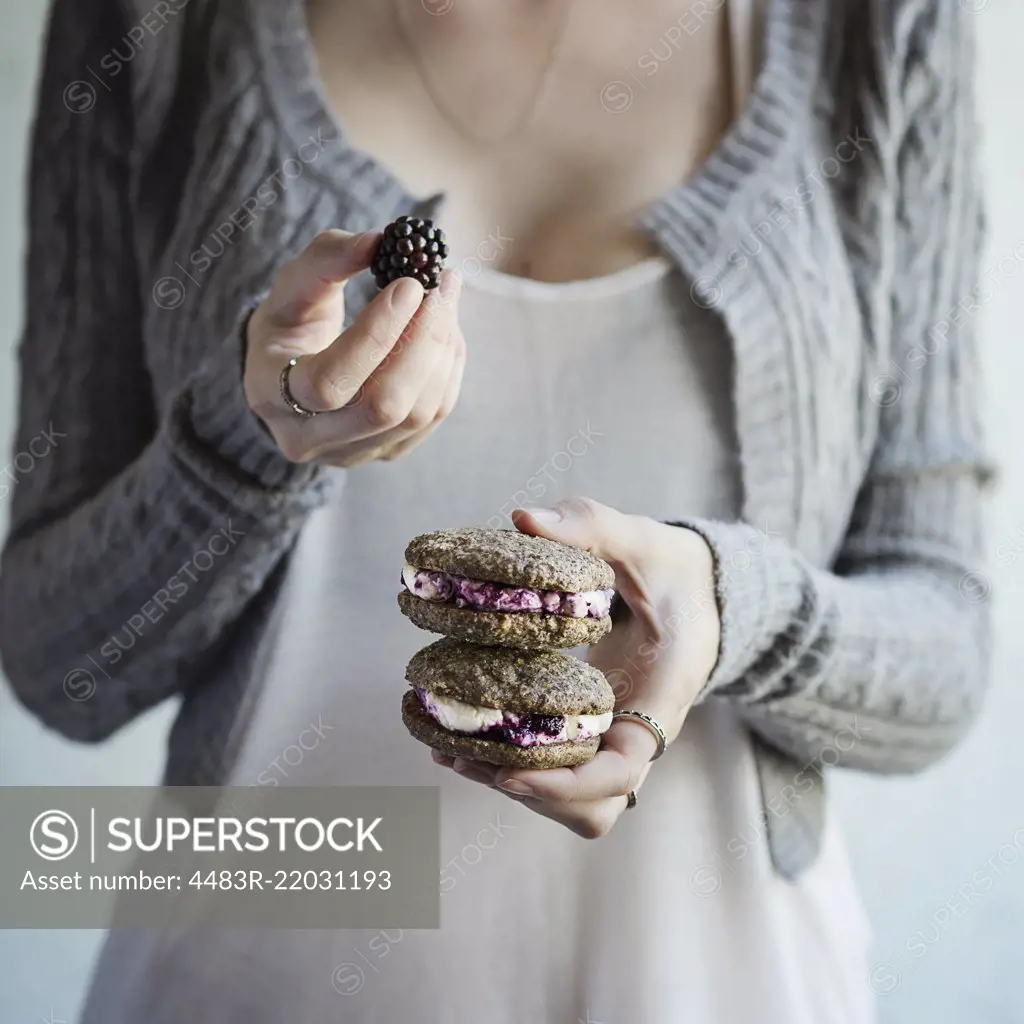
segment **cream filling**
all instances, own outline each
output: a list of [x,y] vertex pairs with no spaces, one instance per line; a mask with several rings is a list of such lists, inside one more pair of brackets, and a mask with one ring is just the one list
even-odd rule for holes
[[[490,727],[503,724],[510,713],[498,709],[473,705],[448,697],[439,696],[431,692],[425,692],[426,711],[447,730],[465,733],[478,733]],[[612,711],[598,715],[574,715],[554,716],[562,718],[564,723],[562,731],[559,735],[544,739],[550,742],[562,742],[593,737],[605,733],[612,723]]]
[[[576,618],[591,617],[592,606],[598,608],[598,618],[608,614],[613,593],[612,589],[574,593],[542,590],[510,584],[495,583],[490,585],[496,588],[505,588],[511,592],[533,595],[531,603],[515,611],[544,611]],[[449,601],[451,596],[439,592],[433,581],[415,579],[421,572],[425,575],[433,570],[424,570],[405,564],[402,571],[402,580],[405,587],[412,594],[428,601]],[[444,573],[449,579],[475,582],[449,573]],[[474,581],[487,586],[487,581]],[[472,606],[476,602],[469,601],[468,605]]]

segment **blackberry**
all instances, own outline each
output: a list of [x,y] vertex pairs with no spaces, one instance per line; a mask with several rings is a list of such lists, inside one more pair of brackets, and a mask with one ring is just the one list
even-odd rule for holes
[[402,277],[410,277],[419,281],[426,291],[435,288],[439,285],[439,278],[449,251],[443,230],[434,226],[433,220],[402,216],[385,228],[382,239],[371,263],[371,269],[378,287],[382,289],[395,280]]
[[564,718],[559,715],[548,715],[534,714],[530,716],[530,726],[535,733],[551,736],[558,736],[561,732],[564,726]]

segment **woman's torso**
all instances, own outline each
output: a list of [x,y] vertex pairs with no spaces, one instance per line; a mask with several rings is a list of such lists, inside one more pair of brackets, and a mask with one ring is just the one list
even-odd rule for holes
[[[768,856],[754,759],[745,729],[725,705],[701,708],[644,788],[642,809],[600,844],[588,844],[498,796],[431,767],[425,750],[405,735],[397,711],[404,661],[429,639],[400,618],[393,604],[401,549],[413,533],[459,522],[503,522],[513,504],[580,492],[659,519],[681,514],[736,518],[741,488],[731,404],[729,341],[718,318],[694,305],[681,275],[657,259],[605,279],[561,286],[517,281],[480,265],[469,252],[461,263],[467,280],[462,316],[471,352],[462,401],[443,431],[399,464],[370,466],[348,476],[332,505],[313,516],[296,551],[280,635],[235,774],[235,782],[421,783],[426,775],[443,786],[445,886],[444,929],[438,934],[207,937],[159,955],[178,1003],[176,1011],[234,1005],[205,965],[229,961],[244,977],[255,1020],[338,1011],[358,1021],[389,1021],[411,1013],[439,1021],[728,1019],[737,1014],[812,1024],[868,1020],[859,972],[866,930],[837,838],[830,828],[821,860],[797,885],[775,876]],[[577,266],[528,233],[527,256],[514,255],[558,278]],[[324,740],[294,763],[285,753],[311,722],[323,723]],[[471,238],[481,196],[470,187],[474,200],[451,210]],[[736,960],[745,963],[746,986],[731,984]],[[511,892],[518,912],[508,927],[491,927],[508,914]],[[628,259],[629,243],[609,252],[613,262]],[[330,988],[322,982],[339,963],[345,967]],[[357,954],[389,961],[366,967]],[[531,982],[507,988],[509,976]]]

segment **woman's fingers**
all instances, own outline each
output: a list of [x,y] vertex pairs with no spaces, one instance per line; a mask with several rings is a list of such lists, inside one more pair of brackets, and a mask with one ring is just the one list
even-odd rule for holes
[[449,757],[432,748],[431,755],[433,762],[442,767],[451,768],[463,778],[490,787],[494,786],[494,776],[498,769],[498,766],[461,757]]
[[456,773],[467,779],[492,788],[495,783],[495,776],[498,770],[498,766],[462,757],[458,757],[454,759],[453,768]]
[[549,508],[532,508],[520,509],[513,512],[514,525],[522,532],[585,549],[616,566],[630,560],[636,547],[634,517],[585,497],[572,497],[559,502]]
[[[420,395],[414,400],[412,408],[406,410],[406,401],[391,412],[367,410],[364,406],[376,401],[370,389],[363,389],[352,404],[331,416],[343,431],[344,442],[339,446],[336,434],[315,451],[314,457],[332,464],[357,465],[368,459],[390,459],[402,444],[413,445],[434,425],[444,391],[452,371],[454,354],[449,348],[432,345],[422,347],[423,361],[415,372],[425,378]],[[385,429],[383,415],[391,417],[392,426]]]
[[417,374],[425,358],[424,351],[434,347],[449,347],[458,329],[456,297],[461,286],[459,277],[452,272],[445,272],[442,277],[440,287],[427,293],[399,341],[387,353],[378,373],[374,374],[369,386],[385,389],[392,385],[403,386],[410,380],[425,380]]
[[[319,459],[331,465],[349,467],[373,460],[394,458],[420,443],[451,412],[461,383],[465,348],[457,320],[460,279],[451,270],[442,275],[441,287],[427,294],[415,279],[399,278],[368,303],[350,327],[337,335],[344,308],[343,283],[368,265],[381,235],[377,231],[355,236],[337,230],[319,235],[304,252],[281,270],[270,294],[248,320],[243,388],[250,407],[269,429],[283,454],[293,463]],[[284,372],[290,397],[298,407],[320,415],[299,417],[281,393]]]
[[[304,424],[300,434],[305,459],[315,459],[340,468],[350,468],[379,460],[393,460],[423,442],[451,411],[458,397],[465,365],[465,341],[456,323],[440,338],[436,337],[430,324],[415,317],[393,351],[404,348],[402,361],[384,361],[344,408]],[[409,399],[400,397],[403,389],[415,387],[419,383],[420,390],[408,408]]]
[[639,724],[635,728],[627,721],[619,720],[605,733],[600,751],[591,761],[573,768],[531,769],[500,769],[494,782],[506,792],[554,803],[569,804],[586,803],[624,795],[638,788],[646,774],[656,743],[647,729]]
[[626,808],[626,797],[620,797],[602,800],[586,804],[561,804],[528,797],[521,797],[505,793],[532,811],[561,825],[585,839],[598,839],[608,834]]
[[465,339],[460,330],[456,334],[455,344],[456,348],[455,361],[453,371],[442,399],[442,403],[440,411],[441,418],[446,418],[453,410],[457,402],[461,389],[466,365],[467,351]]
[[[421,444],[437,427],[448,413],[433,412],[433,420],[424,428],[414,430],[414,424],[420,423],[421,415],[414,410],[401,426],[381,434],[375,434],[355,442],[340,444],[329,444],[312,456],[326,464],[341,468],[353,468],[375,461],[392,461]],[[338,416],[358,415],[358,409],[344,409]],[[458,368],[441,367],[451,377],[458,374]],[[423,414],[422,419],[426,423],[429,414]]]
[[432,392],[417,403],[420,412],[415,407],[407,422],[417,428],[389,448],[383,458],[388,461],[399,458],[423,443],[449,415],[455,406],[461,386],[465,365],[465,343],[459,333],[441,388]]
[[666,546],[655,542],[654,534],[677,529],[643,517],[626,514],[586,497],[572,497],[547,508],[516,509],[512,514],[514,524],[520,531],[584,549],[607,561],[615,570],[615,588],[634,614],[651,628],[653,641],[660,640],[654,587],[651,582],[660,574],[673,575],[676,571],[673,561],[650,557],[652,551],[659,552]]
[[[433,293],[424,302],[422,285],[412,279],[404,278],[390,285],[328,349],[299,363],[291,379],[312,380],[316,392],[307,408],[320,411],[326,408],[346,413],[345,422],[334,416],[327,426],[348,443],[401,428],[414,410],[423,391],[430,386],[433,374],[450,344],[450,334],[457,329],[456,310],[453,304],[439,302]],[[295,399],[305,406],[301,393],[302,383],[291,388]]]
[[[436,361],[418,398],[404,420],[389,430],[364,436],[367,427],[362,421],[347,426],[345,433],[346,438],[359,437],[356,441],[348,440],[342,445],[329,441],[312,455],[327,464],[349,469],[376,460],[392,461],[422,443],[445,418],[455,402],[450,390],[461,381],[460,353],[464,360],[464,348],[460,338],[457,343],[435,348]],[[333,415],[331,419],[358,418],[362,416],[361,403],[370,400],[364,391],[353,404]]]
[[[413,279],[403,278],[393,283],[365,307],[352,325],[325,349],[301,358],[289,375],[289,386],[293,397],[302,407],[318,412],[339,411],[359,396],[358,407],[363,420],[376,414],[381,401],[381,392],[374,385],[383,372],[382,364],[397,345],[404,340],[425,294],[421,285]],[[371,394],[377,406],[368,405]]]
[[496,784],[505,791],[520,796],[527,796],[546,801],[568,804],[586,802],[622,795],[629,791],[632,774],[632,767],[616,753],[602,750],[591,762],[575,768],[557,768],[538,770],[511,770],[499,776]]
[[434,323],[418,316],[411,323],[393,351],[365,385],[359,409],[363,415],[367,435],[402,428],[409,433],[424,428],[432,422],[451,371],[454,350],[447,336],[436,331]]
[[649,771],[656,744],[648,731],[642,726],[632,729],[627,721],[618,721],[605,735],[602,748],[591,762],[572,768],[550,769],[512,769],[460,757],[452,759],[433,752],[434,763],[450,767],[469,780],[498,790],[537,813],[561,824],[585,838],[597,838],[606,834],[625,810],[627,793],[640,789]]
[[340,324],[341,319],[336,312],[342,293],[341,286],[349,279],[369,266],[381,236],[379,230],[355,234],[339,230],[329,230],[318,235],[304,251],[282,268],[266,301],[264,313],[274,326],[285,329],[301,327],[317,319]]

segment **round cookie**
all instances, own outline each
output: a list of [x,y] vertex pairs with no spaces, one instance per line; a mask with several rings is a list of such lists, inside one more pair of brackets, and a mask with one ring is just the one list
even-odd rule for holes
[[[510,766],[545,768],[580,764],[590,760],[600,747],[600,736],[527,746],[515,742],[517,730],[538,728],[523,716],[607,716],[615,707],[615,695],[602,672],[579,659],[553,651],[535,652],[492,646],[479,646],[445,637],[416,653],[406,667],[406,679],[417,689],[407,691],[403,699],[403,720],[414,737],[449,756],[459,756]],[[454,731],[441,724],[424,707],[417,690],[430,694],[431,700],[452,700],[476,707],[516,713],[511,726],[485,726],[492,731],[489,736]]]
[[551,715],[600,715],[614,710],[614,691],[601,671],[583,660],[554,651],[530,652],[499,647],[479,646],[444,637],[415,653],[406,667],[405,679],[414,686],[470,704],[506,710]]
[[406,562],[416,568],[448,572],[473,579],[533,588],[574,593],[612,588],[615,582],[614,572],[609,564],[584,550],[511,530],[470,527],[438,531],[417,536],[408,545],[405,552]]

